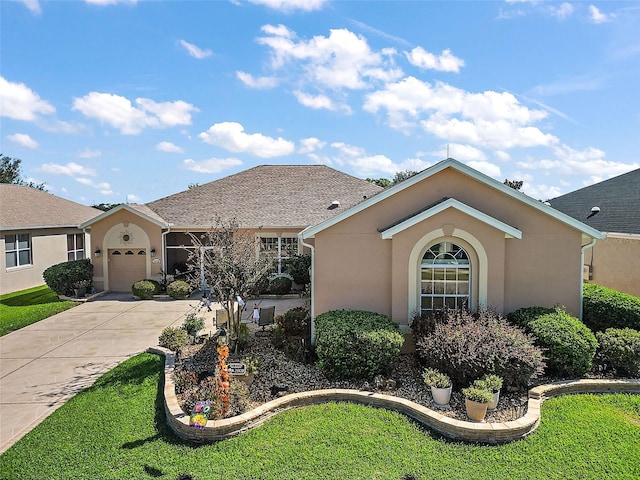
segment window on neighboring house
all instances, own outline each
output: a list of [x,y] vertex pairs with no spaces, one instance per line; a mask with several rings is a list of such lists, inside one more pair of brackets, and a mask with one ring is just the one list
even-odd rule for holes
[[271,256],[277,261],[277,273],[282,274],[282,261],[290,256],[298,253],[298,237],[261,237],[260,242],[261,253]]
[[421,308],[423,312],[434,311],[445,309],[460,310],[468,307],[470,291],[470,264],[468,254],[459,246],[450,242],[442,242],[429,248],[422,259],[421,266]]
[[26,265],[30,265],[32,261],[30,234],[9,234],[5,236],[5,255],[6,267],[8,268]]
[[85,258],[84,239],[84,233],[78,233],[76,234],[67,234],[67,247],[68,259],[69,261],[83,259]]

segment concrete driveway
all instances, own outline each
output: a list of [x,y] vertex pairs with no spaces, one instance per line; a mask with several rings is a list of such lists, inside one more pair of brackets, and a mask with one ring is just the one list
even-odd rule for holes
[[[0,338],[0,453],[2,453],[80,390],[94,383],[97,378],[123,361],[157,344],[160,333],[166,326],[181,326],[186,314],[199,304],[199,299],[180,300],[158,299],[141,301],[132,299],[131,294],[112,293],[60,313]],[[262,306],[276,305],[276,315],[303,303],[301,299],[282,300],[257,300]],[[203,309],[198,314],[205,317],[205,330],[212,330],[214,313]],[[252,315],[249,310],[244,316]]]

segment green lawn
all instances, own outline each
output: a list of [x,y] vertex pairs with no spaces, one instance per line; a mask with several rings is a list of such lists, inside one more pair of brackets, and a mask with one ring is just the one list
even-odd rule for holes
[[45,285],[0,296],[0,337],[10,332],[19,329],[77,305],[77,302],[67,301],[60,301],[55,293]]
[[541,426],[526,439],[502,446],[471,445],[445,440],[397,413],[353,404],[337,403],[294,409],[278,415],[260,427],[235,438],[212,445],[193,447],[174,437],[165,427],[158,380],[163,368],[163,359],[150,354],[141,354],[125,362],[99,379],[95,385],[77,395],[0,457],[0,478],[9,480],[32,479],[175,479],[179,474],[190,473],[197,479],[398,479],[408,474],[420,479],[573,479],[640,479],[640,395],[578,395],[549,400],[544,403]]

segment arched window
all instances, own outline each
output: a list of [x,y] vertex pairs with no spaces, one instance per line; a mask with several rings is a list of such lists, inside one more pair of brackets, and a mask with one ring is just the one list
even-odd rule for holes
[[430,247],[423,257],[421,264],[421,310],[425,312],[445,309],[460,310],[469,307],[470,283],[470,264],[468,255],[461,247],[451,242],[441,242]]

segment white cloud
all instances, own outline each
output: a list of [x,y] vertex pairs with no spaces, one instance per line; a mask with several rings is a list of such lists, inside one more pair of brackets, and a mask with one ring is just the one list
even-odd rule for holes
[[375,155],[371,156],[364,156],[346,160],[358,176],[369,177],[381,175],[393,176],[395,173],[408,170],[415,171],[421,171],[431,165],[430,163],[419,159],[408,159],[402,162],[395,162],[384,155]]
[[323,148],[326,144],[326,142],[322,141],[317,138],[313,137],[309,137],[301,140],[300,142],[301,146],[298,150],[298,153],[304,154],[308,154]]
[[365,38],[346,29],[331,29],[328,37],[318,35],[309,40],[296,40],[295,32],[282,25],[275,26],[267,25],[261,28],[268,35],[258,38],[258,43],[268,46],[271,50],[271,64],[274,69],[280,69],[291,61],[297,61],[302,71],[302,76],[317,86],[333,89],[362,89],[367,87],[369,81],[391,81],[400,78],[402,71],[394,66],[390,50],[378,53],[371,50]]
[[103,6],[119,4],[125,4],[134,5],[136,4],[138,0],[85,0],[86,3],[96,5]]
[[208,57],[212,55],[212,51],[208,49],[203,50],[194,44],[188,42],[183,39],[179,40],[180,45],[186,49],[190,56],[199,59],[203,59]]
[[560,196],[563,192],[559,187],[545,184],[532,183],[525,181],[521,190],[523,192],[531,197],[541,200],[546,200],[554,198]]
[[39,0],[20,0],[32,13],[37,14],[41,14],[42,10],[40,5]]
[[351,113],[351,108],[347,105],[337,105],[327,96],[322,94],[316,95],[309,94],[299,91],[295,91],[294,94],[299,103],[313,109],[326,109],[331,111],[342,110],[347,113]]
[[[449,156],[456,159],[464,162],[471,161],[485,161],[487,158],[485,153],[478,149],[469,145],[452,143],[448,145],[449,147]],[[446,148],[445,151],[446,154]]]
[[468,166],[485,174],[491,177],[496,178],[503,177],[499,166],[487,161],[469,161],[465,162]]
[[126,197],[127,202],[141,202],[142,198],[134,194],[127,194]]
[[240,124],[235,122],[222,122],[211,126],[206,132],[203,132],[198,135],[204,142],[212,145],[219,146],[233,152],[242,152],[251,154],[263,158],[270,158],[287,155],[293,153],[295,146],[293,142],[286,140],[281,137],[275,138],[269,137],[259,133],[249,134],[244,131],[244,127]]
[[147,98],[137,98],[135,102],[137,106],[133,106],[129,99],[118,95],[98,92],[91,92],[83,97],[74,99],[72,110],[79,111],[89,118],[94,118],[119,130],[122,134],[133,135],[139,134],[145,128],[165,128],[180,125],[191,125],[191,112],[199,111],[195,106],[183,101],[163,102],[159,103]]
[[450,49],[446,49],[438,56],[425,50],[421,47],[416,47],[410,52],[404,52],[407,58],[411,64],[420,68],[421,69],[431,69],[439,71],[458,73],[464,65],[464,60],[456,57],[451,53]]
[[556,144],[559,140],[554,136],[543,132],[533,124],[547,117],[547,112],[528,108],[520,103],[512,93],[489,91],[472,93],[442,82],[431,84],[412,77],[408,77],[398,82],[387,84],[385,88],[367,95],[363,109],[372,113],[386,110],[389,125],[393,128],[406,131],[419,125],[427,131],[438,137],[446,140],[499,150],[504,150],[515,147],[546,146]]
[[329,0],[247,0],[251,3],[265,6],[273,10],[276,10],[285,13],[289,13],[296,10],[307,11],[311,11],[320,10]]
[[37,119],[39,114],[48,115],[55,113],[55,109],[49,102],[42,100],[39,96],[23,83],[18,83],[10,82],[0,75],[0,116],[4,116],[10,118],[18,120],[33,121]]
[[180,147],[170,142],[164,141],[160,142],[156,145],[156,150],[157,150],[170,153],[184,153],[184,150]]
[[335,142],[331,144],[331,147],[339,150],[343,154],[350,156],[362,156],[365,154],[365,150],[363,148],[346,144],[342,142]]
[[91,168],[83,166],[74,162],[70,162],[64,165],[52,163],[47,163],[40,166],[35,170],[56,175],[67,175],[72,177],[81,175],[86,176],[96,176],[97,174],[95,170]]
[[77,157],[85,159],[101,157],[102,153],[100,150],[95,150],[85,149],[77,153]]
[[76,179],[76,181],[82,184],[98,190],[104,195],[112,195],[114,192],[108,182],[103,182],[97,183],[87,178],[81,177]]
[[264,76],[262,77],[255,77],[248,73],[241,71],[236,71],[236,75],[238,79],[242,81],[247,87],[255,89],[268,89],[276,87],[280,81],[275,77]]
[[233,167],[243,165],[241,160],[233,158],[212,158],[198,162],[191,159],[185,159],[183,163],[186,168],[195,172],[208,174],[213,173],[219,173]]
[[589,18],[592,23],[597,24],[605,23],[610,21],[615,18],[615,14],[606,14],[602,12],[594,5],[589,5]]
[[26,148],[33,149],[37,149],[39,146],[38,142],[32,139],[28,134],[16,133],[17,134],[8,135],[6,138],[13,142]]
[[562,2],[559,6],[555,7],[551,6],[550,9],[552,15],[556,17],[560,20],[563,20],[571,16],[574,12],[574,8],[571,4],[567,2]]

